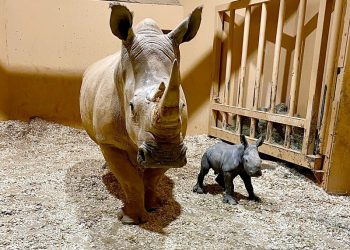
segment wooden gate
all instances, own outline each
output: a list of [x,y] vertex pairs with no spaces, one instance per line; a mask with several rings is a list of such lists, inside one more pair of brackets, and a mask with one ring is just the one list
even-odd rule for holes
[[[327,123],[325,119],[329,116],[330,106],[337,73],[337,63],[340,47],[344,1],[340,0],[330,1],[324,0],[314,1],[317,5],[315,13],[310,13],[307,8],[310,1],[241,0],[218,6],[216,10],[216,32],[214,42],[215,66],[210,103],[209,135],[217,137],[235,143],[240,143],[239,134],[245,134],[250,143],[260,136],[265,136],[265,142],[261,147],[261,152],[311,169],[316,172],[322,173],[322,165],[326,139]],[[292,35],[285,33],[288,24]],[[282,52],[285,59],[283,65],[281,61]],[[294,14],[294,22],[289,20]],[[307,50],[312,53],[305,54]],[[277,23],[276,27],[272,26]]]

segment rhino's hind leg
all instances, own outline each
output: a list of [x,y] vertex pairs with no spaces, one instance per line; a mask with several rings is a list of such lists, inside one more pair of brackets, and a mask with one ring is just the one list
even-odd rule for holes
[[126,197],[126,201],[124,206],[121,211],[118,212],[118,217],[123,224],[139,224],[147,221],[148,216],[144,206],[144,189],[143,180],[136,169],[129,160],[126,152],[110,146],[104,146],[100,145],[101,149],[109,168],[114,175],[117,179],[125,193]]
[[224,172],[223,175],[224,175],[225,189],[223,200],[224,203],[228,203],[229,204],[234,205],[238,204],[237,200],[233,197],[234,189],[233,181],[234,177],[235,177],[233,173],[229,172]]
[[215,179],[216,182],[223,188],[225,188],[225,184],[223,172],[219,172]]
[[162,200],[157,196],[156,189],[159,182],[159,181],[164,174],[167,169],[158,169],[154,168],[156,169],[146,169],[144,172],[144,178],[145,198],[145,207],[147,211],[152,211],[156,209],[161,206]]
[[210,168],[210,166],[206,153],[205,153],[202,158],[201,163],[201,169],[199,175],[198,173],[197,181],[196,185],[193,188],[193,192],[195,192],[199,194],[203,194],[204,192],[204,188],[203,184],[204,178],[208,173]]

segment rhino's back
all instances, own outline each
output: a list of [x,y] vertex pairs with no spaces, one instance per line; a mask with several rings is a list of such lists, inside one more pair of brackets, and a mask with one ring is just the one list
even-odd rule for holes
[[116,53],[97,62],[90,66],[85,72],[83,78],[80,95],[80,108],[82,123],[90,137],[98,144],[119,144],[125,136],[125,124],[120,108],[120,101],[117,89],[117,83],[115,83],[115,71],[120,60],[120,54]]
[[239,163],[239,159],[237,155],[239,149],[239,145],[231,145],[224,142],[220,142],[215,144],[209,148],[208,149],[206,153],[208,157],[208,159],[211,165],[214,170],[219,171],[217,170],[229,171],[236,167]]

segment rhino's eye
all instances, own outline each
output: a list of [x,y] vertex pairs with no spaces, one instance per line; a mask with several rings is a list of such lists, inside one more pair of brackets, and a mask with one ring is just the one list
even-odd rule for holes
[[129,102],[130,109],[133,114],[134,112],[134,104],[131,102]]

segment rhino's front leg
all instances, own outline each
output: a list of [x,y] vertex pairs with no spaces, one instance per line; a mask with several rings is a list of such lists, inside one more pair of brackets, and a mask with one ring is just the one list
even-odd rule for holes
[[132,164],[129,160],[128,156],[126,152],[114,147],[110,146],[105,146],[101,145],[100,147],[105,159],[106,160],[111,171],[117,179],[125,193],[126,197],[126,202],[123,208],[118,214],[119,218],[123,224],[139,224],[147,221],[148,216],[144,206],[144,187],[143,180],[137,170]]
[[255,195],[253,187],[251,181],[251,177],[245,172],[244,172],[240,174],[240,175],[245,185],[247,191],[249,195],[248,199],[250,200],[254,200],[258,202],[262,201],[261,200],[258,196]]
[[161,206],[161,200],[157,195],[156,189],[159,182],[162,176],[163,176],[167,169],[158,169],[154,168],[156,169],[145,169],[143,178],[144,182],[145,198],[145,207],[147,211],[152,211]]
[[239,204],[233,196],[234,190],[233,180],[236,175],[233,174],[235,173],[229,172],[228,171],[223,173],[224,174],[225,190],[224,195],[223,202],[226,203],[233,205]]

